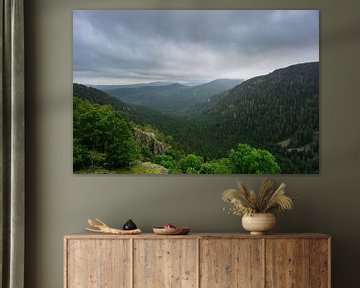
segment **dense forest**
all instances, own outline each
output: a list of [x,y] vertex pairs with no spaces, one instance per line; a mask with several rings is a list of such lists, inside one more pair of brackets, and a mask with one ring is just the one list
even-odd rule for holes
[[223,174],[227,173],[246,174],[258,173],[263,174],[285,173],[290,174],[319,172],[319,62],[299,64],[276,70],[268,75],[260,76],[241,82],[241,80],[220,79],[204,84],[191,87],[174,83],[147,85],[101,87],[102,91],[98,89],[74,83],[73,87],[74,103],[74,173],[99,173],[164,174],[169,173],[194,174]]

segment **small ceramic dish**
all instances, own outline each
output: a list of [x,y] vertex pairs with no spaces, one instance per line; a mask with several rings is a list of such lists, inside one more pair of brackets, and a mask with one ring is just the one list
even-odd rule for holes
[[189,233],[190,229],[189,227],[185,227],[169,228],[158,227],[154,227],[153,230],[154,233],[158,235],[185,235]]

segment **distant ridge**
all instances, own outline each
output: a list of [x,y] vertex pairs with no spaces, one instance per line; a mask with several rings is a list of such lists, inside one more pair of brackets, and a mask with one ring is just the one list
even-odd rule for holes
[[85,86],[92,87],[102,90],[102,91],[106,91],[119,88],[135,88],[147,86],[151,87],[156,86],[164,86],[174,84],[177,82],[156,81],[154,82],[143,83],[131,84],[120,84],[100,85],[95,85],[89,84]]
[[239,84],[243,80],[235,79],[218,79],[199,85],[190,87],[177,83],[173,83],[168,85],[154,86],[140,86],[127,88],[123,87],[107,90],[106,92],[126,103],[131,104],[144,106],[159,110],[161,112],[177,115],[182,115],[193,112],[198,110],[198,105],[209,100],[213,96],[230,89]]

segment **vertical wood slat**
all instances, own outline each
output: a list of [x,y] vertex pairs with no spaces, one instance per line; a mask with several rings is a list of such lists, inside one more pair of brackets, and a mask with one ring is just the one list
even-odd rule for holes
[[131,288],[134,288],[134,239],[132,239],[134,238],[130,239],[130,251],[127,253],[130,253],[130,276]]
[[319,288],[328,288],[328,282],[330,285],[329,276],[330,265],[329,256],[329,241],[324,239],[312,239],[314,240],[309,240],[310,244],[310,287]]
[[64,249],[63,253],[64,255],[64,277],[63,282],[64,288],[68,288],[68,277],[67,273],[68,267],[68,239],[64,238]]
[[266,240],[264,239],[261,240],[262,250],[262,264],[263,262],[262,269],[262,278],[263,282],[262,284],[262,288],[266,288]]
[[75,240],[67,240],[67,270],[65,282],[69,288],[98,288],[102,287],[113,288],[127,288],[131,287],[131,280],[130,273],[132,273],[131,268],[130,240]]
[[200,247],[200,239],[197,239],[196,249],[197,260],[196,258],[197,263],[197,267],[196,271],[197,271],[196,287],[199,288],[200,288],[201,270],[201,263],[200,258],[201,260]]
[[183,287],[192,288],[197,288],[197,255],[196,253],[197,239],[170,239],[143,239],[134,241],[134,272],[134,288],[145,288],[164,287],[179,288]]
[[201,257],[200,261],[201,265],[200,278],[200,287],[225,288],[245,287],[248,288],[258,288],[264,286],[263,270],[264,264],[263,259],[263,244],[261,239],[201,239],[200,253]]
[[331,256],[331,238],[329,238],[328,241],[328,288],[331,288],[331,281],[332,283],[331,278],[332,273],[331,270],[332,272]]
[[308,287],[310,279],[309,267],[310,261],[309,240],[305,239],[266,239],[266,264],[265,262],[266,269],[266,273],[265,277],[266,287],[284,287],[301,288]]

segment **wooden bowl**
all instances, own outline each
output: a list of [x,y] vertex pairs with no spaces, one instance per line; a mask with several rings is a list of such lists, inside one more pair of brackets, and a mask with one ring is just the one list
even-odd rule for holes
[[153,230],[154,233],[158,235],[185,235],[189,233],[190,229],[189,227],[185,227],[169,228],[158,227],[154,227]]

